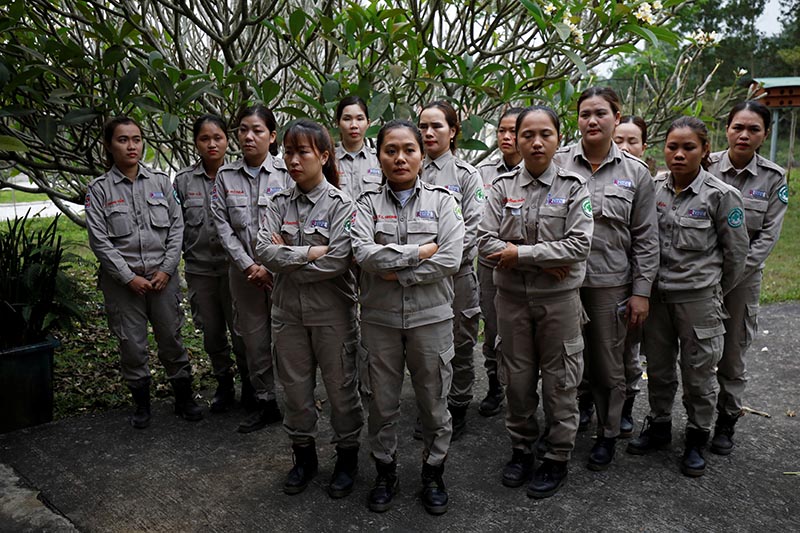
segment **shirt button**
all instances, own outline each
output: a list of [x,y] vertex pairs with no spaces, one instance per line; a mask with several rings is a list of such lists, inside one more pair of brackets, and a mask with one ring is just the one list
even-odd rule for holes
[[674,206],[672,207],[672,211],[674,211],[678,209],[676,208],[678,207]]

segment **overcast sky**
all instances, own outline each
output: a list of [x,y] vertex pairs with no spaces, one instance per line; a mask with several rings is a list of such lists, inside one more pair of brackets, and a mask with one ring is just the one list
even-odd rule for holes
[[779,0],[768,0],[763,13],[757,22],[757,28],[768,36],[774,35],[780,31],[780,26],[779,17],[781,13]]

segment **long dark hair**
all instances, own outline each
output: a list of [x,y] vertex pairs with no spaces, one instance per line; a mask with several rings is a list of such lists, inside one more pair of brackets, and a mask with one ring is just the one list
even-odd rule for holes
[[338,123],[342,116],[345,108],[351,105],[358,105],[364,113],[364,114],[369,122],[369,116],[368,107],[365,101],[360,97],[356,95],[351,95],[342,99],[337,106],[335,115],[337,123]]
[[127,125],[132,124],[136,126],[142,135],[142,129],[139,123],[132,118],[124,115],[109,118],[104,124],[103,129],[103,136],[105,152],[105,161],[107,170],[112,168],[115,162],[111,153],[106,147],[112,143],[114,133],[117,127],[121,125]]
[[[274,114],[269,108],[262,104],[255,104],[241,109],[237,115],[235,123],[236,128],[244,118],[255,115],[259,117],[265,124],[270,132],[277,132],[277,123]],[[276,140],[271,143],[269,147],[269,153],[274,156],[278,155],[278,145]]]
[[706,170],[708,169],[710,162],[708,157],[710,152],[710,146],[709,135],[707,127],[703,121],[695,117],[689,116],[682,116],[672,122],[666,133],[667,138],[673,130],[684,128],[689,128],[695,133],[703,146],[707,148],[700,165]]
[[322,165],[322,171],[327,181],[332,185],[339,188],[339,179],[335,161],[335,152],[333,146],[333,142],[327,129],[321,125],[308,119],[299,119],[292,122],[284,133],[283,143],[284,147],[288,144],[295,144],[303,140],[307,140],[316,151],[318,156],[327,151],[328,155],[327,161]]
[[429,103],[422,108],[423,111],[427,109],[435,108],[441,110],[449,127],[454,128],[455,132],[454,136],[450,141],[450,149],[453,154],[455,154],[457,146],[457,138],[461,130],[460,122],[456,111],[450,103],[444,100],[437,100]]

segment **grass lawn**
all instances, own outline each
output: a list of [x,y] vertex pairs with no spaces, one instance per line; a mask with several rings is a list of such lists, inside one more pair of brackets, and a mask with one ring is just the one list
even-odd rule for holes
[[49,198],[44,194],[39,194],[17,191],[9,189],[0,190],[0,204],[23,203],[41,201],[45,201]]

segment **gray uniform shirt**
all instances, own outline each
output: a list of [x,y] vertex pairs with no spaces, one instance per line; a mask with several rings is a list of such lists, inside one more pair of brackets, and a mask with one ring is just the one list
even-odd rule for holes
[[336,161],[339,180],[339,188],[347,193],[353,199],[357,199],[360,194],[367,190],[376,190],[382,183],[382,174],[378,159],[373,149],[364,144],[359,152],[352,156],[340,144],[336,148]]
[[183,248],[185,271],[192,274],[215,276],[228,275],[228,256],[220,241],[211,211],[211,195],[215,181],[206,175],[201,160],[197,163],[178,172],[173,183],[182,211],[184,222]]
[[[296,187],[282,191],[273,196],[263,225],[258,234],[257,255],[267,269],[275,273],[272,301],[272,317],[282,323],[315,326],[353,323],[356,318],[356,280],[351,268],[352,254],[349,230],[353,211],[352,201],[347,194],[324,180],[307,194]],[[307,261],[310,246],[329,246],[328,253],[311,262]],[[286,245],[274,245],[271,240],[273,232],[281,235]]]
[[641,160],[622,151],[613,143],[605,159],[594,173],[584,154],[582,142],[559,149],[554,158],[555,164],[586,177],[593,210],[594,222],[592,249],[587,264],[587,270],[584,287],[611,287],[632,284],[632,294],[648,298],[659,265],[658,228],[656,220],[654,185],[647,166]]
[[763,270],[767,258],[772,251],[778,240],[788,204],[788,187],[783,168],[756,153],[747,166],[740,170],[736,170],[730,160],[727,150],[711,154],[709,172],[726,183],[738,189],[743,197],[745,213],[745,221],[750,241],[745,270],[740,283],[743,287],[757,282],[760,278],[757,273]]
[[477,169],[455,157],[450,151],[447,151],[435,160],[425,157],[422,175],[423,181],[445,188],[452,193],[462,210],[465,230],[462,265],[471,265],[477,254],[477,228],[485,201],[485,197],[480,176]]
[[[518,245],[518,266],[510,270],[494,270],[493,279],[498,289],[529,297],[546,297],[581,288],[586,272],[586,261],[590,251],[593,227],[592,208],[585,177],[552,165],[536,179],[522,166],[495,179],[479,228],[479,253],[484,257],[503,250],[508,242]],[[561,283],[541,268],[571,265],[569,275]]]
[[183,230],[183,222],[180,209],[174,197],[174,191],[167,174],[139,164],[137,179],[131,181],[115,167],[89,183],[85,203],[85,211],[90,245],[98,259],[102,269],[121,285],[127,285],[137,275],[149,278],[158,271],[174,276],[179,264]]
[[687,188],[676,194],[671,173],[658,176],[655,181],[659,231],[661,248],[660,263],[656,284],[660,291],[684,291],[708,288],[720,283],[724,294],[735,286],[744,270],[749,245],[742,198],[738,191],[702,169],[699,174]]
[[[354,255],[362,270],[360,284],[361,318],[363,322],[396,328],[407,329],[443,321],[453,317],[452,305],[454,294],[452,277],[460,268],[464,237],[464,224],[460,209],[452,195],[447,190],[425,183],[418,179],[415,184],[413,193],[404,207],[388,186],[364,193],[358,200],[352,224],[352,243]],[[439,248],[431,258],[419,260],[419,245],[436,242]],[[398,281],[388,281],[381,278],[381,274],[395,272]]]
[[268,208],[271,196],[285,189],[292,187],[294,183],[287,172],[283,160],[275,158],[270,154],[261,165],[259,175],[255,178],[246,170],[243,160],[228,164],[219,169],[211,199],[211,208],[219,237],[233,263],[242,271],[256,263],[255,247],[259,228]]
[[[512,171],[515,167],[508,167],[504,161],[503,156],[495,159],[486,160],[480,163],[477,168],[481,176],[485,199],[489,198],[494,180],[500,175]],[[489,268],[494,268],[498,262],[489,260],[479,254],[478,259],[479,263]]]

